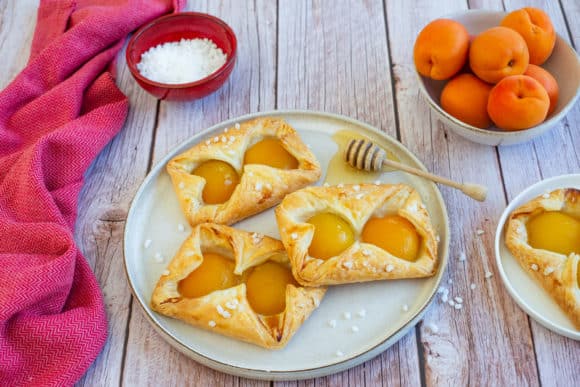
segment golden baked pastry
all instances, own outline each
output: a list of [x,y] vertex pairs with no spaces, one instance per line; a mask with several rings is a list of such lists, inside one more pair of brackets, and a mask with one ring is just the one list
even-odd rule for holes
[[325,292],[325,288],[307,288],[299,286],[292,277],[287,256],[281,241],[254,233],[237,230],[227,226],[206,223],[196,226],[182,245],[165,272],[160,278],[152,294],[151,307],[159,313],[180,319],[192,325],[272,349],[284,347],[297,330],[319,304]]
[[580,190],[574,189],[559,189],[538,197],[516,209],[510,216],[507,226],[505,238],[507,247],[517,259],[524,270],[543,286],[543,287],[569,316],[576,328],[580,329]]
[[387,279],[426,277],[434,274],[437,264],[437,241],[428,213],[417,192],[411,187],[404,185],[389,185],[362,184],[305,188],[288,195],[276,209],[276,216],[282,240],[289,256],[294,276],[299,283],[306,286],[326,285]]
[[171,160],[166,167],[182,208],[189,222],[193,226],[200,223],[209,222],[229,225],[279,203],[285,195],[316,181],[321,175],[320,165],[313,154],[304,144],[294,129],[283,120],[276,118],[259,118],[225,129],[222,134],[203,141]]

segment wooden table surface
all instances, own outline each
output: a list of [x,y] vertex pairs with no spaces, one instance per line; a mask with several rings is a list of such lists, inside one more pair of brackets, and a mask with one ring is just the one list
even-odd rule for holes
[[[453,133],[432,114],[418,90],[412,63],[413,40],[426,22],[446,14],[471,9],[511,10],[530,5],[547,10],[559,34],[576,48],[580,45],[580,2],[576,0],[438,0],[277,1],[191,0],[187,9],[211,13],[225,20],[236,32],[239,45],[238,63],[229,81],[217,93],[198,101],[184,103],[160,102],[139,88],[129,74],[122,54],[118,62],[118,85],[130,98],[131,108],[123,131],[105,148],[86,174],[86,183],[80,197],[76,239],[93,268],[104,293],[109,323],[109,338],[102,352],[78,385],[257,385],[497,385],[579,385],[580,343],[552,333],[528,317],[513,301],[504,288],[494,263],[493,241],[496,222],[508,202],[524,188],[540,180],[557,175],[580,172],[580,106],[579,102],[554,130],[527,144],[505,147],[490,147],[469,142]],[[173,146],[221,121],[252,112],[274,109],[310,109],[342,114],[368,123],[397,138],[432,171],[459,180],[482,182],[490,188],[487,202],[480,204],[447,187],[440,188],[448,207],[451,230],[450,261],[444,280],[453,293],[465,295],[464,309],[457,311],[435,300],[421,322],[396,344],[376,358],[340,374],[307,381],[276,383],[243,379],[208,369],[176,351],[153,330],[132,296],[123,269],[123,231],[130,202],[147,173]],[[0,87],[4,87],[26,63],[35,23],[37,0],[0,1],[0,54],[3,59]],[[468,256],[464,263],[457,260],[462,251]],[[435,323],[440,329],[435,333],[427,327]],[[487,269],[495,276],[485,279]],[[469,292],[471,282],[478,288]],[[477,228],[486,232],[477,237]]]

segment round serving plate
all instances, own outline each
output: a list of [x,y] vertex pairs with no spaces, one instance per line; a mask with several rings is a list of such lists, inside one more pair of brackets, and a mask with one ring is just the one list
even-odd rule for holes
[[[247,115],[226,121],[212,127],[182,143],[157,164],[143,182],[132,203],[127,220],[124,239],[125,269],[131,289],[152,326],[173,346],[196,361],[220,371],[244,377],[271,380],[291,380],[317,377],[339,372],[359,364],[379,354],[397,341],[419,321],[435,294],[447,264],[449,240],[447,211],[438,188],[432,183],[417,177],[399,172],[385,172],[378,178],[385,183],[405,183],[414,187],[420,194],[431,216],[434,228],[440,239],[438,251],[439,264],[436,274],[430,278],[371,282],[330,287],[319,307],[302,326],[284,349],[273,351],[206,331],[156,313],[148,306],[155,284],[190,230],[180,208],[165,167],[170,159],[194,145],[218,134],[236,123],[259,117],[274,116],[283,118],[296,129],[303,140],[315,154],[323,169],[323,176],[317,184],[322,184],[329,161],[339,148],[332,139],[333,134],[341,130],[355,131],[370,138],[399,158],[402,163],[426,170],[419,160],[396,140],[366,124],[343,116],[309,111],[274,111]],[[273,208],[238,223],[233,227],[279,238]],[[337,320],[334,328],[328,324],[329,320]],[[149,247],[145,247],[145,240],[151,240]]]
[[571,321],[555,301],[521,266],[518,261],[505,246],[505,225],[510,214],[520,206],[545,193],[561,188],[573,188],[580,189],[580,174],[558,176],[541,181],[527,188],[513,199],[504,211],[497,226],[495,238],[495,249],[496,261],[502,281],[512,297],[524,311],[541,325],[556,333],[580,341],[580,332],[574,326]]

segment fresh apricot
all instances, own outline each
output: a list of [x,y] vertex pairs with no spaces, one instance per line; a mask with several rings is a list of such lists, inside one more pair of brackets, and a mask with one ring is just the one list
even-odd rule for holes
[[522,36],[526,43],[529,51],[529,62],[533,64],[539,65],[543,63],[548,59],[552,52],[556,41],[556,34],[552,23],[548,15],[541,9],[531,7],[527,7],[512,12],[506,15],[499,25],[515,30]]
[[469,43],[469,35],[465,27],[458,22],[448,19],[436,19],[425,26],[416,39],[413,53],[414,61],[417,71],[423,76],[438,80],[449,79],[461,69],[466,61],[468,55]]
[[556,107],[559,95],[559,89],[558,84],[556,80],[548,71],[541,67],[533,64],[530,64],[524,74],[530,76],[538,81],[546,90],[548,94],[550,100],[550,104],[548,112],[548,116],[552,114]]
[[481,80],[491,83],[497,83],[503,78],[512,75],[519,75],[524,73],[529,63],[529,52],[525,41],[518,33],[511,29],[506,27],[493,27],[479,34],[472,42],[469,53],[469,59],[472,70]]
[[487,106],[489,94],[493,86],[483,81],[471,74],[460,74],[451,79],[445,86],[441,94],[440,101],[442,108],[448,113],[458,119],[470,125],[480,128],[488,128],[492,123],[487,111]]
[[548,94],[542,85],[533,78],[525,75],[515,75],[504,78],[494,86],[490,93],[487,107],[489,115],[493,122],[500,128],[507,130],[519,130],[529,128],[539,124],[546,118],[550,103]]

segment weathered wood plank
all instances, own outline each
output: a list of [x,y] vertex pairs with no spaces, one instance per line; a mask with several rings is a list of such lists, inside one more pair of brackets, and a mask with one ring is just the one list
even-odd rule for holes
[[36,13],[39,0],[26,0],[22,1],[4,1],[0,2],[0,51],[3,65],[0,74],[0,90],[7,86],[24,67],[28,60],[33,35],[36,22]]
[[[383,6],[380,1],[315,1],[279,2],[279,14],[285,16],[279,20],[278,91],[278,108],[301,108],[339,113],[365,121],[381,129],[393,137],[397,134],[390,75],[389,53],[387,48]],[[350,370],[326,377],[298,382],[274,383],[281,386],[340,385],[375,385],[383,382],[387,385],[420,385],[420,372],[415,332],[411,331],[405,338],[376,358]]]
[[[160,159],[178,143],[212,125],[226,119],[259,110],[273,109],[275,105],[275,86],[276,18],[276,4],[268,1],[257,1],[253,3],[240,2],[233,0],[217,1],[196,1],[189,4],[190,10],[210,13],[226,21],[234,30],[238,39],[238,61],[230,79],[218,92],[201,100],[181,103],[169,102],[161,102],[155,141],[153,163]],[[123,384],[131,385],[247,385],[264,386],[270,383],[243,379],[214,371],[195,362],[175,350],[156,333],[143,315],[137,303],[133,301],[123,380]]]
[[[472,381],[481,385],[537,384],[537,373],[529,326],[520,324],[525,317],[507,295],[497,276],[485,279],[485,271],[495,272],[492,246],[495,221],[505,205],[497,158],[494,148],[471,143],[453,134],[433,115],[419,93],[415,78],[412,51],[414,40],[418,33],[429,21],[447,14],[464,10],[467,2],[450,0],[439,2],[387,2],[387,19],[396,85],[396,96],[402,142],[423,160],[429,169],[457,180],[476,181],[487,185],[490,189],[487,202],[479,204],[448,188],[441,188],[449,210],[451,234],[450,261],[447,285],[451,297],[459,296],[464,299],[463,309],[457,310],[442,302],[432,306],[421,327],[421,341],[423,345],[426,371],[426,385],[464,385]],[[467,261],[461,262],[457,259],[463,251],[467,254]],[[475,233],[478,228],[486,232],[480,236]],[[474,291],[469,290],[472,283],[476,286]],[[519,359],[515,363],[504,359]]]

